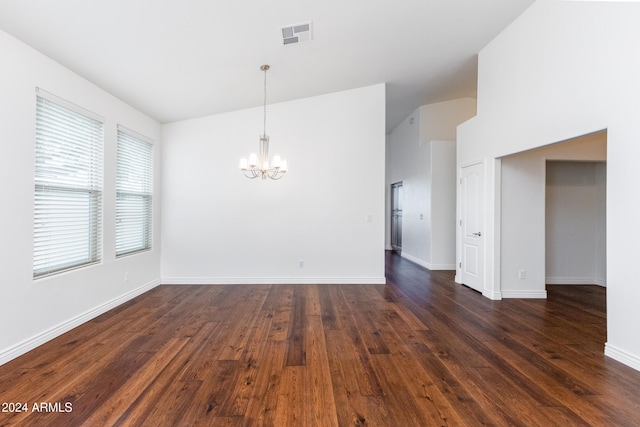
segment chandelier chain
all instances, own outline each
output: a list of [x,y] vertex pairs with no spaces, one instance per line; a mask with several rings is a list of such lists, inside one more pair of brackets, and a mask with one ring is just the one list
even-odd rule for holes
[[264,91],[263,112],[263,135],[266,135],[266,114],[267,94],[267,68],[263,66],[264,70]]

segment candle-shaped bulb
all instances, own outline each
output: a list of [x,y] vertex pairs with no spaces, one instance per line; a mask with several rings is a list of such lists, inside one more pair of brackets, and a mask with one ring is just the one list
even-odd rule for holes
[[258,162],[257,160],[257,156],[255,153],[251,153],[249,157],[249,166],[253,168],[253,167],[257,166]]
[[273,168],[278,169],[281,167],[281,159],[279,155],[275,155],[273,158],[272,163]]

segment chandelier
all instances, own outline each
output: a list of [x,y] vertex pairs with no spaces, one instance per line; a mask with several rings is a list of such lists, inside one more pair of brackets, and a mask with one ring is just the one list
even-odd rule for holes
[[255,153],[251,153],[248,158],[242,158],[240,161],[240,169],[248,179],[254,179],[260,177],[264,180],[268,178],[273,180],[277,180],[282,178],[288,169],[287,161],[278,155],[274,156],[270,164],[268,152],[269,146],[269,138],[266,134],[266,111],[267,91],[266,74],[270,67],[269,65],[263,65],[259,68],[264,72],[264,94],[263,133],[260,137],[259,142],[259,156]]

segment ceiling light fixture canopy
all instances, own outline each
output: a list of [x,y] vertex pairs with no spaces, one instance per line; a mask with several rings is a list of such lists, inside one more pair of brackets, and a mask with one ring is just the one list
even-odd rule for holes
[[245,157],[240,160],[240,169],[248,179],[254,179],[260,177],[264,180],[268,178],[274,180],[281,179],[288,170],[288,165],[286,160],[275,154],[270,164],[268,154],[269,142],[269,138],[266,134],[266,113],[267,91],[267,80],[266,75],[271,66],[263,64],[260,68],[264,73],[264,98],[263,121],[263,133],[260,137],[259,142],[259,156],[255,153],[251,153],[248,158]]

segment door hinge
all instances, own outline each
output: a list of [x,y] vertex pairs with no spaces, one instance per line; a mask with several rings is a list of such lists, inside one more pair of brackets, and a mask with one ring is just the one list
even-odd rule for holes
[[460,261],[459,263],[459,268],[463,267],[462,266],[462,264]]
[[462,220],[459,220],[459,225],[462,226]]

